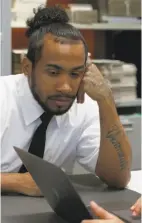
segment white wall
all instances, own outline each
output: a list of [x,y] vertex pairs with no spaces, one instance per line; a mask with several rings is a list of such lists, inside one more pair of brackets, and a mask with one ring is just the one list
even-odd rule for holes
[[0,68],[1,70],[0,75],[7,75],[11,74],[11,0],[0,0],[0,11],[1,15],[0,16],[0,23],[1,31],[0,29],[1,34],[0,55]]

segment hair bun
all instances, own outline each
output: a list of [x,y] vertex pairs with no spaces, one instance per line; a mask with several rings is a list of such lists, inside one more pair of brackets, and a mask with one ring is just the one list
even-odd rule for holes
[[54,23],[61,23],[65,24],[69,22],[69,18],[67,14],[64,9],[59,6],[45,7],[40,6],[37,10],[35,9],[33,10],[34,14],[35,14],[33,18],[28,19],[26,23],[28,27],[28,29],[26,33],[26,36],[29,37],[33,32],[41,27]]

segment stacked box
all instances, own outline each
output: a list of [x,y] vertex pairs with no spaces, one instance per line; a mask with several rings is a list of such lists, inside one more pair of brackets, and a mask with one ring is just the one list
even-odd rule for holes
[[141,0],[108,0],[108,15],[111,16],[121,16],[128,17],[126,16],[131,17],[140,17],[141,15]]
[[110,82],[111,89],[113,93],[115,101],[128,101],[135,100],[136,98],[136,84],[137,86],[136,78],[136,74],[137,70],[135,65],[131,64],[123,63],[122,61],[112,60],[93,60],[93,61],[101,72],[105,79]]
[[71,11],[70,9],[66,9],[66,11],[69,17],[71,23],[84,24],[88,24],[97,23],[98,21],[98,12],[97,10],[87,11],[80,11],[74,10],[76,11]]

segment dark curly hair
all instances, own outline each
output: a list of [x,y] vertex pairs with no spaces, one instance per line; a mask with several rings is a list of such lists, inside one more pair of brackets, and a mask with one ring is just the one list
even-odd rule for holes
[[83,37],[79,30],[70,24],[69,23],[69,18],[67,14],[64,9],[59,6],[55,6],[49,7],[40,6],[37,10],[33,9],[34,15],[34,17],[27,20],[26,24],[27,24],[28,28],[26,32],[26,37],[29,38],[29,43],[27,57],[32,63],[33,67],[40,58],[43,45],[43,38],[45,34],[50,33],[54,35],[56,37],[63,37],[70,40],[80,40],[83,42],[85,50],[86,60],[87,60],[88,51],[87,46]]

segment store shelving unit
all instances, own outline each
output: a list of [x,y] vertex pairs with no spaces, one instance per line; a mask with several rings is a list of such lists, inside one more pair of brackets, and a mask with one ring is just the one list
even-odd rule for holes
[[[7,75],[11,74],[11,52],[13,48],[11,39],[12,39],[13,30],[17,32],[18,29],[22,31],[22,37],[24,32],[24,31],[26,28],[25,22],[23,21],[13,21],[11,22],[12,15],[11,10],[11,0],[0,0],[1,16],[1,55],[2,61],[1,59],[2,66],[1,71],[2,69],[2,75]],[[116,23],[96,23],[88,25],[86,24],[72,24],[81,31],[84,30],[87,32],[97,32],[102,31],[104,32],[110,30],[136,30],[141,30],[141,24],[139,23]],[[91,39],[93,38],[93,34],[91,34]]]

